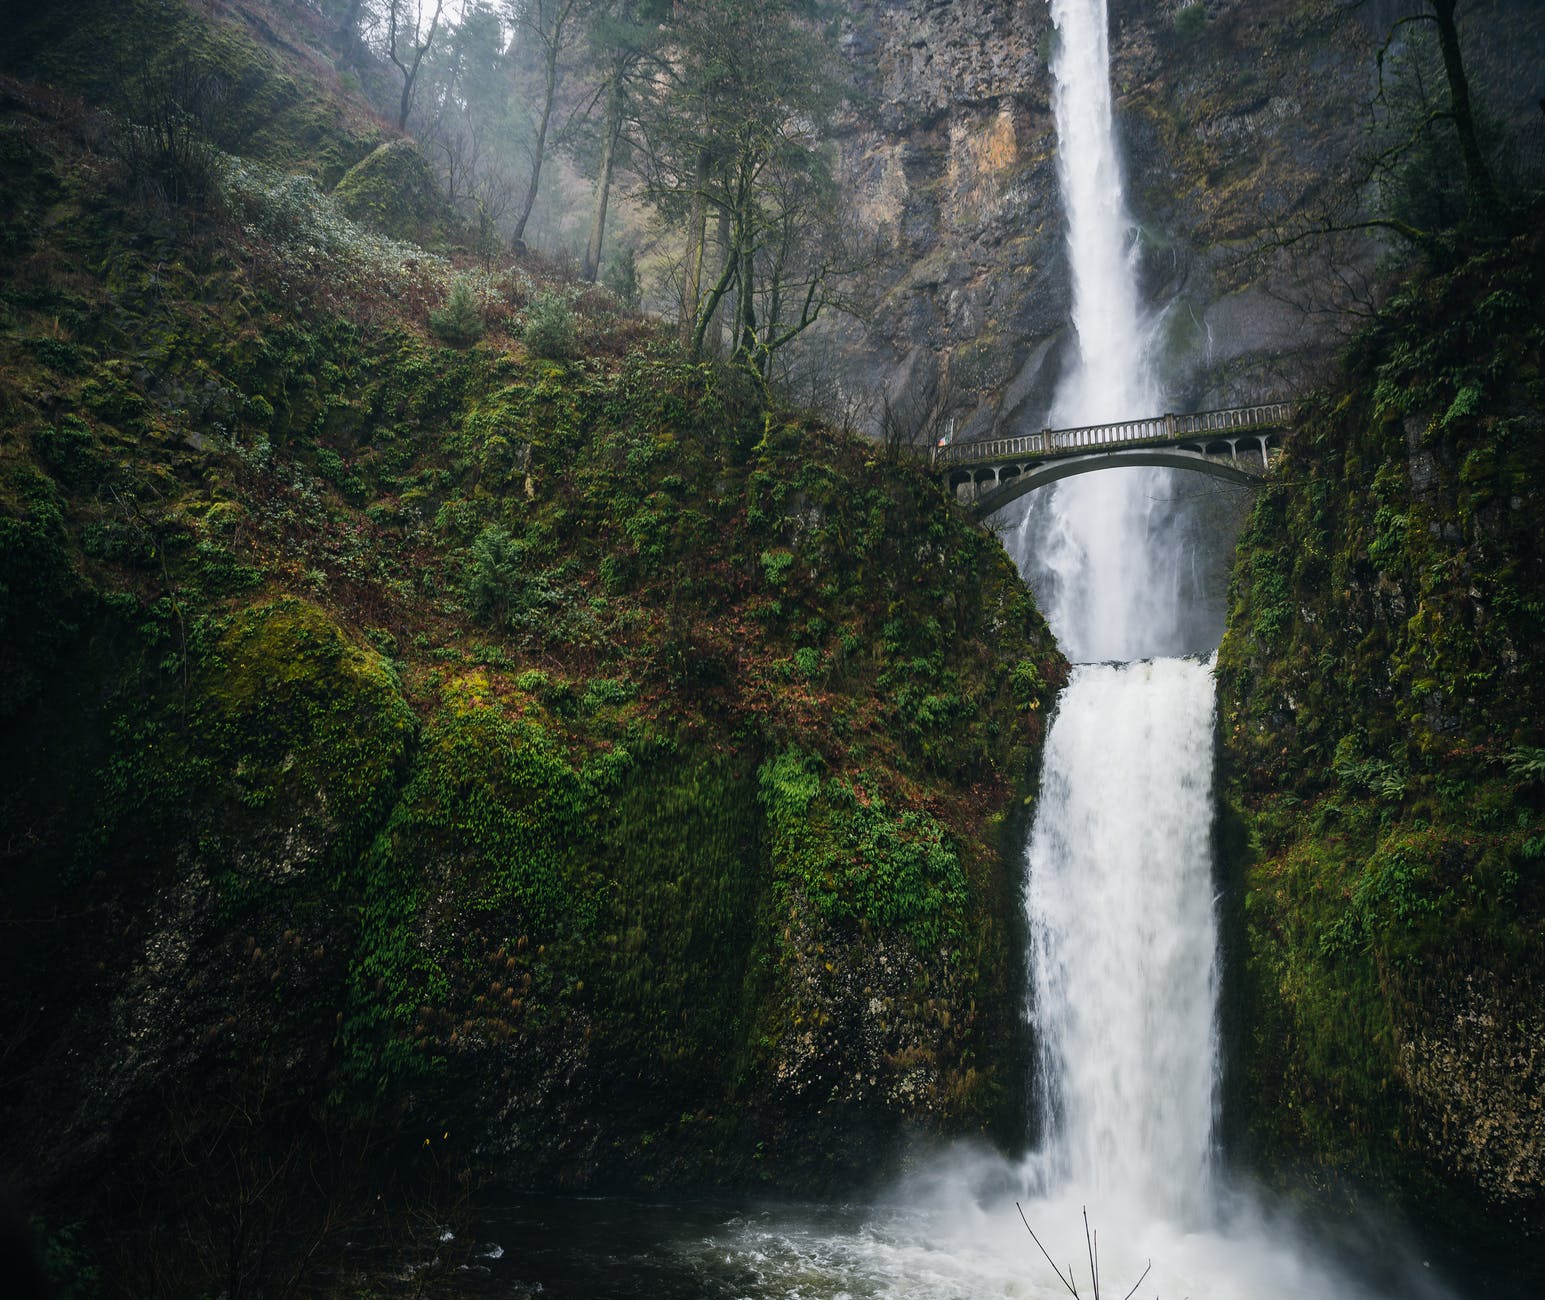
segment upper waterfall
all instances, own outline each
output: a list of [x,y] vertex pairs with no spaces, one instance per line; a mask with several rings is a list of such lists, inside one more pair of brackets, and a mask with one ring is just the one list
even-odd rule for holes
[[1058,37],[1052,62],[1054,111],[1058,137],[1058,171],[1067,226],[1067,244],[1073,285],[1072,324],[1078,341],[1075,363],[1065,376],[1054,403],[1054,423],[1071,426],[1111,421],[1163,409],[1163,394],[1151,370],[1134,274],[1135,228],[1127,206],[1124,178],[1115,135],[1109,69],[1107,0],[1050,0]]
[[[1071,324],[1075,343],[1053,405],[1054,422],[1065,425],[1091,424],[1164,409],[1165,395],[1151,358],[1150,329],[1140,302],[1135,272],[1136,226],[1129,212],[1114,121],[1109,72],[1108,14],[1106,0],[1050,0],[1058,37],[1052,62],[1058,157],[1073,293]],[[1071,479],[1033,496],[1010,543],[1067,655],[1075,661],[1126,660],[1199,648],[1185,639],[1175,550],[1157,536],[1170,477],[1165,471],[1133,469]]]

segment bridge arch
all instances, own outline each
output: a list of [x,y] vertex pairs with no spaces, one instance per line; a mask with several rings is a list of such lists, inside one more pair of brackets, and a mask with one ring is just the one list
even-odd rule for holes
[[995,485],[984,490],[979,471],[950,475],[950,486],[956,489],[969,483],[976,496],[971,505],[973,512],[983,519],[1036,489],[1076,475],[1137,466],[1156,466],[1196,472],[1239,485],[1259,486],[1266,468],[1264,450],[1258,467],[1238,458],[1226,442],[1218,452],[1209,444],[1195,450],[1176,448],[1135,449],[1002,467]]
[[1003,437],[979,439],[929,449],[929,459],[950,490],[979,517],[987,516],[1034,489],[1071,476],[1129,465],[1169,467],[1204,474],[1246,486],[1263,479],[1272,467],[1273,455],[1294,424],[1293,404],[1279,402],[1064,429],[1047,429]]

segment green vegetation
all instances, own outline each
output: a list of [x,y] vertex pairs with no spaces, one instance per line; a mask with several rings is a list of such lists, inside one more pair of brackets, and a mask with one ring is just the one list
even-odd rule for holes
[[[325,1262],[375,1197],[432,1206],[490,1173],[530,1185],[839,1184],[871,1169],[888,1134],[1021,1128],[1014,857],[1001,852],[1005,809],[1022,808],[1062,661],[1009,560],[915,467],[763,399],[734,368],[686,361],[675,340],[525,271],[462,268],[357,225],[309,179],[217,155],[209,204],[140,192],[90,148],[79,103],[29,90],[0,117],[0,727],[0,822],[6,914],[26,919],[0,959],[13,1046],[4,1089],[8,1166],[31,1169],[47,1222],[81,1224],[95,1254],[70,1266],[142,1295],[273,1289]],[[484,329],[474,348],[458,328],[469,307]]]
[[431,311],[428,318],[429,328],[435,336],[450,344],[463,346],[476,342],[483,335],[484,325],[471,284],[465,277],[458,277],[452,284],[445,306]]
[[1175,35],[1182,40],[1193,40],[1201,35],[1206,25],[1206,7],[1204,3],[1192,3],[1184,6],[1175,12],[1173,20],[1173,30]]
[[608,259],[602,277],[603,284],[626,310],[638,310],[641,305],[643,293],[635,254],[632,249],[622,248],[614,252]]
[[551,360],[565,360],[573,356],[575,345],[575,328],[573,314],[565,300],[559,294],[547,293],[538,296],[532,304],[522,336],[522,340],[534,356]]
[[862,773],[856,782],[822,781],[807,755],[792,747],[765,763],[759,776],[772,842],[774,887],[785,906],[799,895],[813,899],[821,915],[833,921],[904,929],[924,951],[957,946],[965,939],[961,916],[968,894],[958,857],[941,826],[925,813],[907,812],[898,817],[866,789]]
[[1521,1260],[1541,1247],[1537,1233],[1520,1249],[1513,1230],[1538,1220],[1542,1184],[1517,1163],[1539,1125],[1514,1060],[1538,1035],[1545,932],[1545,808],[1537,763],[1545,701],[1537,651],[1545,636],[1545,575],[1537,535],[1545,452],[1541,241],[1530,233],[1490,247],[1455,268],[1414,277],[1352,349],[1341,389],[1312,405],[1244,533],[1219,665],[1224,742],[1240,844],[1243,1079],[1255,1149],[1267,1167],[1315,1169],[1314,1179],[1359,1178],[1398,1195],[1419,1213],[1475,1240],[1509,1240]]
[[[156,113],[149,125],[170,125],[178,118],[216,149],[313,176],[329,187],[387,137],[380,120],[340,93],[329,54],[318,48],[287,49],[258,38],[262,28],[174,0],[80,0],[67,6],[14,5],[8,13],[6,72],[67,88],[144,126],[148,109]],[[286,31],[294,39],[316,41],[319,32],[305,25]]]
[[390,237],[433,249],[442,247],[457,229],[458,217],[445,201],[434,173],[418,148],[408,140],[392,140],[379,146],[345,173],[332,192],[341,211],[347,216]]

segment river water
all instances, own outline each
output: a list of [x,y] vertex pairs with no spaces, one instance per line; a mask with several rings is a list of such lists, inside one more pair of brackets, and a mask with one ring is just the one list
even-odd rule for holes
[[[1220,567],[1233,539],[1217,532],[1230,504],[1199,493],[1173,470],[1131,469],[1080,475],[1029,495],[1004,535],[1075,668],[1049,728],[1038,810],[1026,849],[1032,1023],[1039,1054],[1035,1093],[1043,1120],[1040,1146],[1022,1162],[967,1147],[946,1154],[875,1203],[858,1206],[777,1206],[737,1213],[725,1207],[551,1200],[513,1205],[482,1229],[504,1252],[481,1262],[492,1294],[701,1300],[982,1300],[1066,1295],[1068,1290],[1030,1238],[1027,1221],[1062,1271],[1072,1270],[1081,1295],[1162,1297],[1166,1300],[1312,1300],[1369,1295],[1438,1295],[1419,1268],[1374,1292],[1322,1262],[1327,1252],[1220,1176],[1215,1136],[1219,1068],[1216,896],[1211,856],[1213,692],[1209,655],[1221,627]],[[1055,402],[1052,423],[1065,426],[1147,416],[1167,409],[1133,272],[1134,236],[1112,124],[1106,0],[1049,0],[1059,34],[1052,72],[1077,347]],[[1096,1232],[1100,1285],[1091,1278]]]

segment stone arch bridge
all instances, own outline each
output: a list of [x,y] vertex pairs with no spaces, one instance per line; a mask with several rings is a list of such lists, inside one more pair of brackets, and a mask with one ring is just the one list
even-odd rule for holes
[[954,494],[982,519],[1038,487],[1078,474],[1128,466],[1163,466],[1200,472],[1237,483],[1254,484],[1266,477],[1282,438],[1291,430],[1295,407],[1290,403],[1275,403],[1066,429],[1048,430],[1008,438],[986,439],[933,448],[931,462]]

